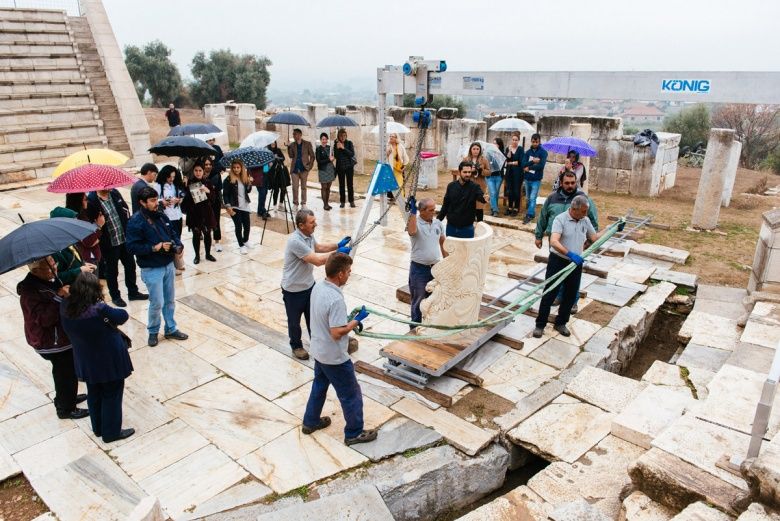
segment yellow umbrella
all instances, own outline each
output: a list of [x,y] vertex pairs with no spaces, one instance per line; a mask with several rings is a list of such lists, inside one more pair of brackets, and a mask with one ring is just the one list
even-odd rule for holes
[[102,164],[112,166],[118,166],[127,162],[129,158],[123,154],[109,149],[88,149],[71,154],[65,158],[57,167],[52,174],[52,178],[56,178],[67,171],[80,166],[91,163]]

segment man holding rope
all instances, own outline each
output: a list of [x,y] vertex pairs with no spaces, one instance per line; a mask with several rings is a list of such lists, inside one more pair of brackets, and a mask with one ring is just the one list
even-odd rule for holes
[[[563,294],[554,326],[555,330],[563,336],[567,337],[571,334],[566,326],[579,288],[584,260],[581,256],[586,239],[592,242],[597,241],[610,227],[597,233],[587,216],[590,204],[588,197],[584,195],[577,195],[571,202],[569,209],[556,217],[553,222],[549,241],[550,251],[545,278],[548,280],[567,267],[571,261],[576,264],[576,268],[562,280]],[[550,312],[552,304],[559,292],[553,289],[542,296],[533,337],[538,338],[542,337]],[[618,231],[622,231],[625,223],[621,222],[618,226]],[[546,291],[553,282],[548,282],[545,288]]]

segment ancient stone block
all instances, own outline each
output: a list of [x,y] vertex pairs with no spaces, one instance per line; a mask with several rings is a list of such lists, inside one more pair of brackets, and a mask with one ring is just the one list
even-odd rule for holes
[[694,207],[691,223],[691,227],[707,230],[711,230],[717,227],[727,172],[727,168],[735,135],[734,129],[711,129],[708,141],[708,145]]
[[638,396],[645,386],[643,383],[606,371],[592,367],[586,367],[580,373],[566,388],[566,393],[583,401],[594,405],[608,412],[620,412],[634,399]]
[[650,450],[652,440],[664,429],[683,414],[686,409],[692,406],[696,402],[687,390],[675,390],[660,386],[650,385],[641,391],[613,420],[611,430],[612,435]]

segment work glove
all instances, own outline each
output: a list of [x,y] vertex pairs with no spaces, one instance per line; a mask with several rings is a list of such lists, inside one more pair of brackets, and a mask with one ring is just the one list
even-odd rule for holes
[[347,246],[351,240],[351,236],[346,236],[338,243],[338,247],[341,248]]
[[351,249],[350,247],[342,246],[344,247],[339,247],[337,250],[338,253],[341,253],[349,255],[351,251]]
[[571,252],[568,252],[566,256],[573,262],[578,266],[582,266],[584,262],[584,259],[579,255],[570,251]]
[[418,209],[416,200],[414,196],[411,196],[407,201],[408,211],[409,211],[411,215],[417,215]]
[[368,317],[370,313],[366,309],[365,305],[361,307],[361,308],[357,313],[354,318],[355,321],[361,322],[366,318]]
[[621,233],[624,229],[626,224],[626,221],[622,220],[620,221],[618,221],[617,231]]

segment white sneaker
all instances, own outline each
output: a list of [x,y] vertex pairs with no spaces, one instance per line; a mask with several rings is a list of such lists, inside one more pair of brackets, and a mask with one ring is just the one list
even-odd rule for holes
[[218,244],[215,244],[215,251],[218,252],[222,252],[223,250],[223,249],[220,243],[216,243]]
[[248,249],[254,248],[252,244],[247,242],[247,243],[244,244],[244,247]]
[[307,206],[305,204],[301,204],[298,209],[301,210],[307,209]]
[[241,245],[239,252],[240,250],[240,254],[244,255],[248,254],[248,249],[246,245],[242,246]]

